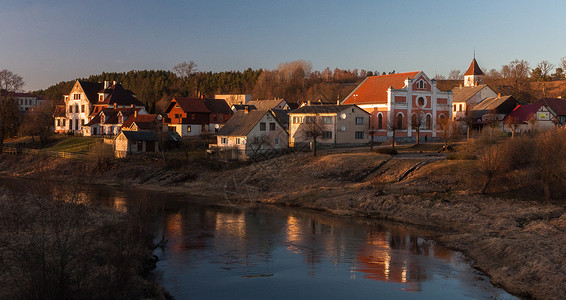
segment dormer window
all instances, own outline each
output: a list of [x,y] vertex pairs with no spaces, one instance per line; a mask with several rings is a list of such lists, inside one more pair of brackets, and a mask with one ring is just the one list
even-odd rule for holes
[[104,99],[104,98],[103,94],[100,94],[99,97],[99,101],[103,101]]
[[424,80],[420,80],[417,84],[417,88],[421,89],[425,89],[427,84],[426,83]]
[[123,115],[119,115],[119,123],[123,123]]
[[105,121],[105,115],[103,114],[101,114],[100,120],[101,118],[101,123],[104,123]]

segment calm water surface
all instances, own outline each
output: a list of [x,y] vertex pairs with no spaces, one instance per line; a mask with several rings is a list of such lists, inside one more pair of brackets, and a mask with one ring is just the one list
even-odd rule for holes
[[[141,192],[126,192],[101,186],[91,186],[80,191],[81,196],[91,202],[124,210],[141,199],[153,216],[156,235],[167,240],[166,248],[154,251],[160,259],[156,270],[163,276],[162,284],[176,299],[413,299],[517,299],[504,291],[491,285],[487,277],[471,268],[460,253],[448,250],[423,237],[426,233],[409,227],[391,223],[363,221],[327,215],[309,211],[276,207],[238,207],[205,205],[186,196]],[[20,181],[0,178],[0,186],[21,185]]]

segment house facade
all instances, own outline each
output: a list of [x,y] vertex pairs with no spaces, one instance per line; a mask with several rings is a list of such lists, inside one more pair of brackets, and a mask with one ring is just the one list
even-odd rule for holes
[[82,128],[82,134],[85,136],[108,135],[116,135],[120,133],[123,123],[127,121],[128,119],[133,118],[139,115],[146,115],[149,113],[143,108],[136,107],[130,106],[132,107],[125,108],[121,107],[101,108],[95,116],[86,124]]
[[54,127],[56,133],[70,132],[76,134],[83,134],[83,127],[93,119],[101,110],[109,107],[118,108],[144,108],[144,104],[138,100],[132,92],[126,89],[119,83],[106,81],[103,83],[98,83],[82,81],[77,80],[73,87],[68,95],[64,95],[64,99],[57,105],[54,115],[55,122]]
[[489,97],[498,97],[498,94],[490,87],[486,84],[483,84],[484,73],[481,70],[477,62],[474,58],[464,76],[464,82],[459,86],[452,89],[453,97],[453,119],[456,121],[464,120],[471,109],[484,100]]
[[24,112],[29,111],[35,108],[43,105],[47,103],[47,100],[37,96],[35,96],[29,93],[16,93],[15,92],[14,97],[18,105],[19,109],[20,112]]
[[370,114],[356,105],[320,105],[304,106],[289,112],[289,145],[292,147],[303,145],[309,143],[313,140],[313,135],[317,134],[317,144],[328,146],[342,145],[365,144],[369,142],[370,136],[369,132],[370,126]]
[[198,136],[202,134],[207,134],[217,132],[229,119],[234,113],[225,101],[221,99],[210,99],[196,98],[174,97],[171,101],[165,112],[164,122],[171,130],[176,132],[182,137]]
[[559,98],[540,98],[536,103],[521,105],[517,106],[504,120],[504,131],[511,133],[514,129],[516,135],[531,131],[544,131],[559,127],[563,127],[566,122],[566,100]]
[[452,118],[452,92],[442,92],[436,86],[436,81],[430,78],[422,71],[413,72],[376,76],[370,76],[360,83],[340,104],[354,104],[371,114],[370,130],[374,133],[374,141],[384,141],[392,137],[394,131],[397,138],[415,141],[417,132],[415,124],[420,123],[420,136],[437,137],[440,130],[436,125],[438,119],[447,118]]
[[236,113],[217,133],[217,143],[210,146],[218,151],[223,151],[234,150],[233,155],[228,158],[241,159],[245,159],[270,151],[276,151],[288,148],[288,133],[279,122],[271,110],[255,110],[253,111],[241,111]]

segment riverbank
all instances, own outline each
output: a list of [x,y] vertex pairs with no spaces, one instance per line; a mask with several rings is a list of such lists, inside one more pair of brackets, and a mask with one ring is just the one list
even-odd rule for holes
[[[362,153],[334,153],[314,158],[306,154],[290,155],[263,162],[238,167],[197,161],[189,162],[165,162],[153,159],[112,161],[102,164],[97,160],[83,161],[24,156],[3,156],[0,165],[0,175],[51,178],[56,180],[85,182],[117,185],[211,197],[218,202],[237,202],[241,200],[318,209],[336,214],[385,219],[434,228],[437,233],[433,238],[449,247],[463,252],[474,261],[473,265],[488,274],[494,283],[523,298],[566,299],[566,213],[564,205],[530,200],[518,200],[499,195],[481,196],[476,193],[481,185],[474,161],[458,160],[431,161],[434,157],[423,156],[404,159],[393,159],[389,156],[366,152]],[[499,186],[504,185],[506,179],[494,179]],[[407,174],[408,170],[420,164],[421,168]]]

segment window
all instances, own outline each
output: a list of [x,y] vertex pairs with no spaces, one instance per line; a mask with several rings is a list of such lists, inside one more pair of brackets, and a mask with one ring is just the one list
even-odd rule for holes
[[417,88],[422,89],[426,88],[426,82],[422,80],[420,80],[417,84]]
[[61,121],[59,118],[57,121],[57,126],[61,126]]
[[62,119],[62,126],[66,126],[66,119]]
[[118,120],[119,123],[123,123],[123,115],[120,115],[119,118],[119,122]]
[[103,94],[99,95],[99,101],[103,101],[103,95],[101,95]]
[[363,139],[364,137],[364,132],[362,131],[356,131],[355,134],[355,139]]
[[187,127],[187,133],[190,133],[191,131],[192,130],[190,125],[188,126]]
[[460,112],[463,111],[463,106],[461,103],[459,106],[459,110]]
[[266,123],[262,122],[260,124],[260,131],[266,131]]
[[332,139],[332,132],[330,131],[324,131],[322,137],[324,139]]
[[236,145],[240,145],[241,143],[241,138],[237,137],[239,138],[236,138]]
[[75,119],[75,130],[78,130],[79,128],[79,120],[77,119]]
[[419,97],[417,101],[418,105],[422,107],[423,106],[425,105],[425,99],[423,97]]
[[81,111],[79,112],[84,113],[85,113],[85,105],[81,105]]
[[85,120],[83,119],[81,119],[81,126],[84,126],[85,124]]
[[273,122],[271,122],[270,125],[270,131],[275,131],[276,127],[276,124]]
[[364,124],[364,118],[362,117],[357,117],[356,116],[355,121],[357,125]]
[[303,119],[302,121],[302,117],[299,117],[295,116],[292,118],[292,122],[295,124],[299,124],[302,123]]
[[453,106],[453,111],[456,112],[457,110],[457,106],[455,103]]
[[72,106],[71,104],[68,108],[68,113],[72,113],[73,111],[72,110]]
[[74,111],[75,113],[79,113],[79,107],[77,103],[74,107]]
[[332,124],[332,117],[328,116],[324,116],[323,118],[322,116],[323,123],[328,124]]
[[175,114],[175,118],[181,118],[181,114]]
[[426,129],[429,130],[430,130],[432,126],[431,125],[431,117],[432,116],[428,115],[426,117]]
[[418,123],[417,125],[417,116],[414,112],[411,117],[411,126],[416,127],[417,127]]
[[138,152],[142,152],[143,150],[143,142],[141,141],[137,141],[137,150]]
[[101,114],[100,119],[101,123],[104,123],[105,121],[105,115],[103,114]]
[[279,144],[279,137],[275,137],[274,145],[275,144],[277,147]]
[[315,117],[311,116],[307,116],[306,118],[305,116],[305,123],[308,124],[314,124],[315,122]]
[[221,140],[221,144],[228,144],[228,138],[222,137]]
[[403,116],[400,112],[397,116],[397,120],[396,125],[397,129],[402,129],[403,127]]
[[383,118],[382,114],[378,114],[377,119],[377,129],[383,129]]
[[73,99],[76,100],[80,100],[81,99],[80,95],[81,96],[80,94],[74,94],[73,98],[74,97]]

